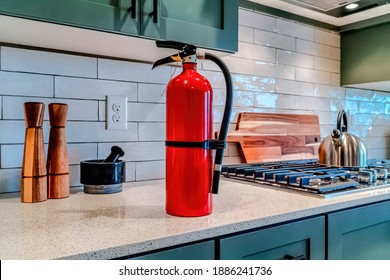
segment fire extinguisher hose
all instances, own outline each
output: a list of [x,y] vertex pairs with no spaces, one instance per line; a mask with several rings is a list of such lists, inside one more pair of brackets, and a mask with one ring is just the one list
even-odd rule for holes
[[[226,86],[226,99],[224,112],[220,130],[218,137],[218,141],[223,142],[225,146],[228,129],[232,109],[233,99],[233,86],[230,72],[228,68],[221,58],[215,55],[210,53],[205,53],[205,59],[213,61],[221,70],[223,74],[225,80]],[[211,191],[213,194],[217,194],[219,186],[219,181],[221,173],[224,148],[220,148],[216,150],[214,166],[213,177],[213,181]]]

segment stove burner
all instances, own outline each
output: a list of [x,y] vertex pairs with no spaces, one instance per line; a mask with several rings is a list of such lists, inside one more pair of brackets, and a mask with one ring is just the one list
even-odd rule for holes
[[342,194],[382,187],[390,186],[390,160],[370,160],[367,167],[363,168],[351,167],[327,167],[319,164],[315,158],[311,160],[300,160],[269,162],[249,164],[224,165],[222,169],[222,175],[227,178],[249,182],[255,184],[261,184],[279,188],[296,190],[328,197],[336,196]]

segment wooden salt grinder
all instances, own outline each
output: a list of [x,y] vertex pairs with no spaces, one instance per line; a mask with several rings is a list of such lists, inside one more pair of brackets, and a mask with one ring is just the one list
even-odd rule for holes
[[68,104],[52,103],[48,105],[49,111],[50,128],[48,152],[47,164],[48,178],[48,198],[52,199],[55,198],[64,198],[69,196],[69,169],[67,149],[67,145],[65,129],[68,111]]
[[24,150],[22,167],[21,190],[21,202],[38,202],[47,200],[47,176],[44,145],[43,131],[42,127],[44,114],[44,104],[39,102],[25,102],[24,106],[25,122],[26,126]]

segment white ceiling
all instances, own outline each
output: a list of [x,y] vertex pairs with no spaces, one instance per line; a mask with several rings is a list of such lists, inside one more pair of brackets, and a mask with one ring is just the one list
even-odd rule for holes
[[[390,4],[387,4],[380,6],[364,11],[346,16],[339,18],[331,16],[305,8],[279,0],[250,0],[250,1],[285,11],[305,17],[320,21],[337,26],[341,26],[353,23],[383,15],[390,14]],[[311,0],[312,3],[318,1],[318,5],[324,1],[322,0]],[[352,0],[348,2],[353,2]],[[348,0],[344,1],[347,2]]]

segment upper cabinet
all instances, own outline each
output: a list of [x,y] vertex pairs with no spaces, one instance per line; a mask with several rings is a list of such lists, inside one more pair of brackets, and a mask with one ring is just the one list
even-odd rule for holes
[[146,0],[141,2],[141,36],[152,38],[156,38],[167,39],[189,43],[202,47],[210,47],[216,49],[228,51],[237,51],[238,45],[238,0]]
[[68,0],[64,1],[48,0],[36,0],[32,1],[26,0],[2,0],[0,3],[0,13],[18,16],[33,19],[81,27],[129,34],[138,35],[140,30],[139,21],[139,5],[137,5],[138,0]]
[[238,0],[104,0],[69,0],[65,1],[53,0],[1,0],[0,5],[0,13],[2,14],[68,25],[91,29],[147,38],[179,41],[193,44],[202,47],[230,52],[238,51]]
[[390,64],[389,60],[390,52],[390,36],[387,35],[390,33],[390,22],[360,29],[351,30],[341,33],[341,85],[346,86],[350,86],[375,90],[390,91]]

